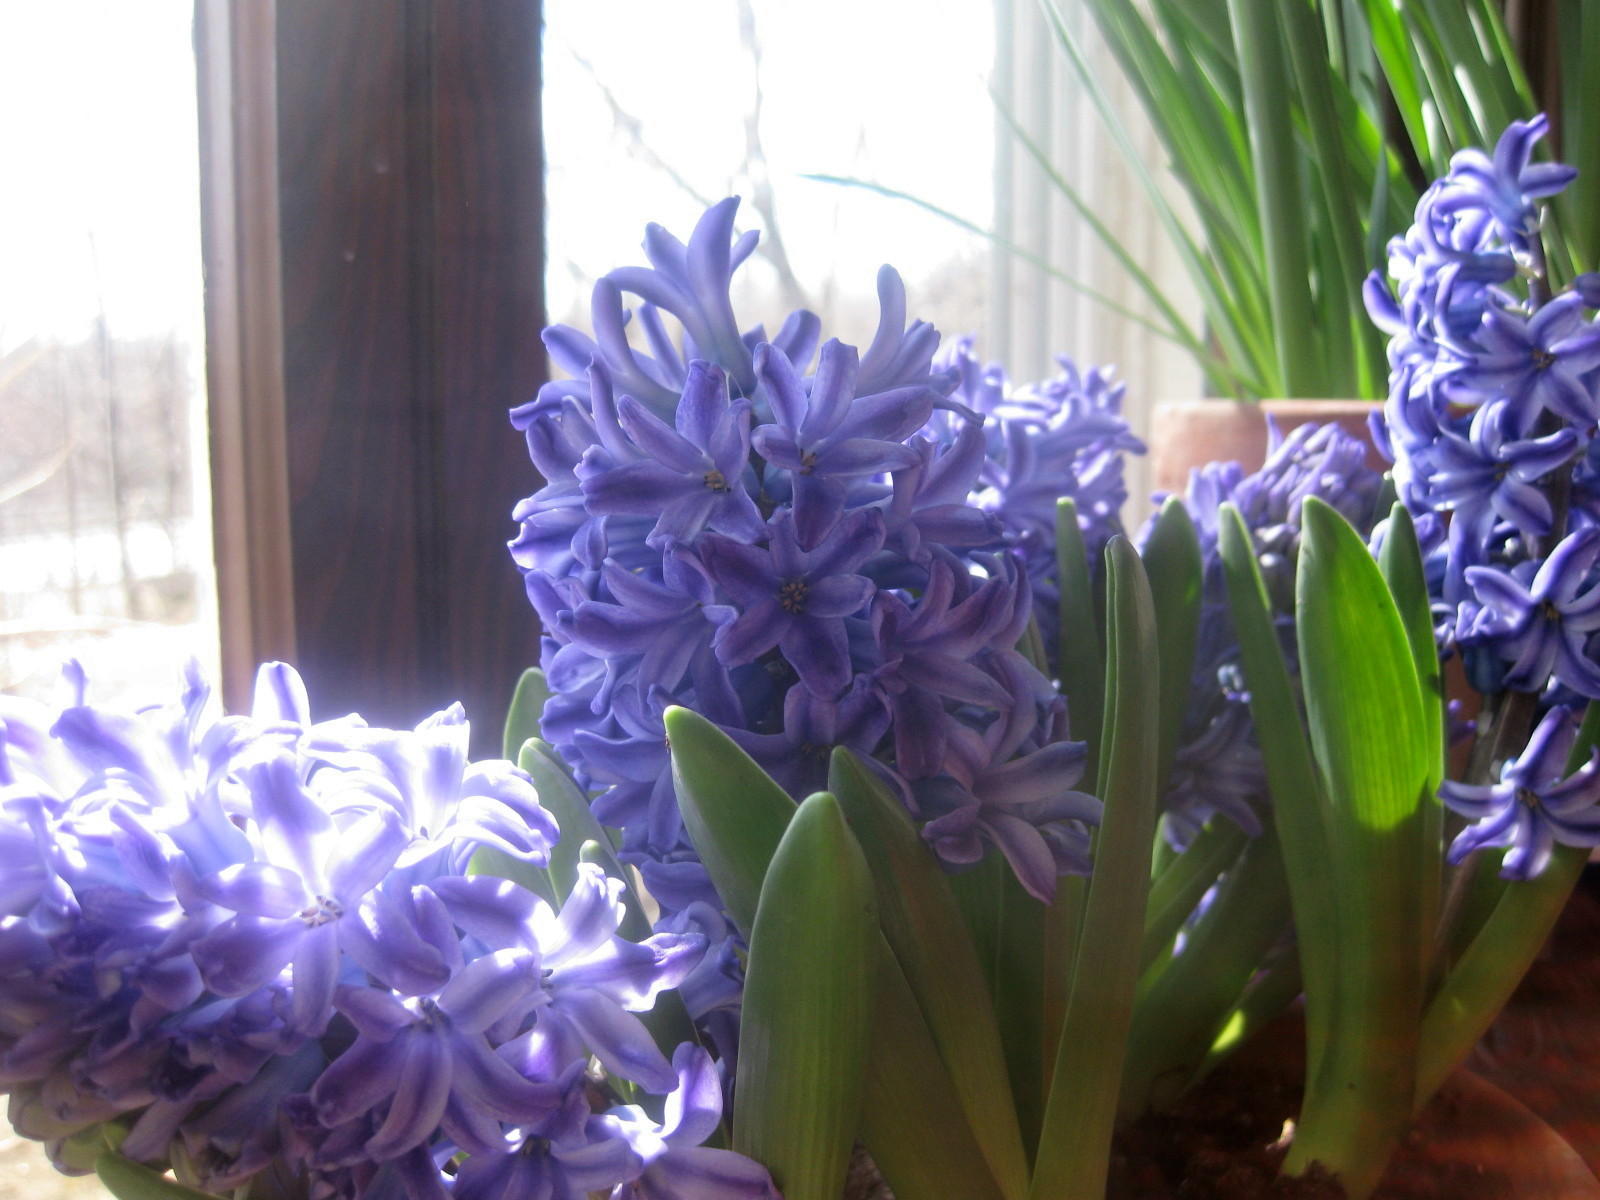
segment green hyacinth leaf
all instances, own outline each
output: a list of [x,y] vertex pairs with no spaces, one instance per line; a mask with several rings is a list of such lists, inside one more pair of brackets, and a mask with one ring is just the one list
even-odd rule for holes
[[1151,851],[1157,812],[1160,682],[1155,609],[1144,567],[1129,541],[1118,535],[1107,546],[1108,656],[1105,753],[1102,765],[1104,813],[1095,841],[1094,867],[1085,908],[1076,968],[1043,1120],[1031,1193],[1034,1200],[1099,1196],[1104,1192],[1118,1093],[1141,962]]
[[872,869],[880,924],[949,1072],[962,1109],[996,1179],[1001,1180],[1006,1195],[1019,1198],[1027,1192],[1028,1168],[1005,1066],[1005,1056],[990,994],[978,956],[946,874],[911,822],[903,806],[855,755],[842,748],[833,751],[828,780]]
[[1084,741],[1088,748],[1086,779],[1095,779],[1102,731],[1105,669],[1094,596],[1094,585],[1087,549],[1079,526],[1076,506],[1071,499],[1060,499],[1056,509],[1056,546],[1060,599],[1058,666],[1062,691],[1068,699],[1073,739]]
[[733,1148],[765,1165],[787,1200],[836,1200],[840,1196],[861,1113],[866,1064],[871,1048],[879,938],[870,871],[834,796],[819,792],[801,803],[783,835],[765,875],[750,937],[734,1103]]
[[1446,731],[1446,702],[1430,604],[1430,596],[1422,557],[1412,517],[1402,504],[1396,503],[1392,508],[1378,563],[1404,626],[1421,693],[1430,766],[1430,788],[1436,791],[1445,769]]
[[1421,855],[1417,868],[1422,884],[1421,916],[1423,965],[1425,973],[1430,969],[1441,911],[1443,884],[1442,858],[1445,810],[1438,798],[1439,787],[1445,776],[1448,741],[1448,711],[1441,664],[1434,633],[1429,591],[1421,552],[1411,515],[1400,503],[1394,503],[1378,561],[1405,628],[1418,681],[1429,770],[1421,813],[1423,826],[1419,839]]
[[[889,1014],[876,1025],[864,1083],[869,1100],[861,1116],[860,1131],[886,1179],[903,1200],[942,1200],[944,1186],[962,1185],[959,1194],[979,1200],[1008,1200],[995,1183],[955,1097],[955,1090],[920,1011],[886,942],[877,934],[873,978],[889,992],[876,1000],[879,1010]],[[795,804],[749,757],[709,721],[686,709],[672,707],[665,714],[681,808],[689,833],[732,919],[749,936],[755,920],[762,883],[796,810]]]
[[539,737],[542,712],[551,692],[544,673],[536,668],[529,668],[523,672],[515,689],[506,720],[503,736],[503,757],[511,761],[516,761],[524,744],[530,739]]
[[1316,1160],[1337,1173],[1354,1200],[1369,1194],[1410,1119],[1423,989],[1425,888],[1421,872],[1432,745],[1405,623],[1363,539],[1335,509],[1310,497],[1302,507],[1303,535],[1297,578],[1297,626],[1301,669],[1312,747],[1329,800],[1338,956],[1329,1043],[1307,1088],[1305,1111],[1285,1169],[1298,1174]]
[[1154,604],[1160,668],[1160,735],[1157,784],[1164,784],[1170,775],[1189,698],[1199,627],[1203,565],[1202,552],[1193,522],[1180,497],[1167,499],[1149,533],[1142,554]]
[[581,849],[588,842],[598,843],[603,855],[601,862],[608,874],[625,881],[630,878],[612,852],[613,842],[590,810],[588,798],[549,745],[537,738],[524,744],[517,759],[518,765],[533,779],[541,805],[556,819],[561,836],[551,853],[549,871],[559,897],[563,901],[575,885]]
[[904,975],[882,936],[877,939],[879,971],[871,1053],[868,1061],[860,1126],[860,1136],[897,1200],[1010,1200],[1011,1193],[1003,1192],[991,1174],[983,1152],[956,1099],[956,1089]]
[[796,810],[795,802],[744,751],[710,721],[686,708],[670,707],[664,715],[680,809],[685,828],[727,912],[742,935],[750,937],[766,869]]
[[1309,1053],[1314,1066],[1327,1039],[1336,966],[1335,886],[1331,863],[1329,816],[1302,719],[1298,691],[1290,677],[1250,533],[1237,509],[1229,503],[1222,508],[1219,525],[1219,551],[1255,727],[1261,749],[1289,884],[1307,997],[1306,1014]]

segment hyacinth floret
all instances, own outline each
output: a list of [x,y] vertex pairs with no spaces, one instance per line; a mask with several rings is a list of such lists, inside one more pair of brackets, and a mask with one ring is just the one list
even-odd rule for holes
[[1547,711],[1522,754],[1506,762],[1496,784],[1478,786],[1446,781],[1439,792],[1445,805],[1473,822],[1454,839],[1447,858],[1455,864],[1480,847],[1507,847],[1500,872],[1503,878],[1525,880],[1539,875],[1547,865],[1555,844],[1584,848],[1600,844],[1600,750],[1591,752],[1589,759],[1572,775],[1566,774],[1566,764],[1578,731],[1577,711],[1558,704]]
[[[605,1121],[625,1095],[607,1080],[665,1094],[683,1085],[636,1015],[698,971],[709,940],[694,922],[633,942],[618,936],[624,885],[585,863],[560,909],[514,882],[469,871],[474,854],[487,848],[541,873],[559,833],[525,774],[507,761],[468,762],[466,720],[456,705],[408,731],[371,728],[355,716],[313,722],[304,686],[288,666],[262,667],[250,715],[216,718],[195,669],[176,703],[128,713],[89,703],[81,670],[69,670],[73,702],[60,709],[0,698],[0,842],[8,862],[0,903],[0,1079],[17,1133],[43,1141],[61,1168],[83,1174],[111,1141],[128,1157],[175,1170],[181,1182],[224,1193],[270,1171],[317,1200],[398,1194],[448,1195],[531,1143],[555,1146],[570,1179],[607,1192],[639,1180],[658,1158],[638,1153],[635,1110]],[[745,1196],[769,1196],[771,1182],[754,1162],[717,1160]],[[702,1005],[720,1004],[714,969],[696,984]],[[672,1162],[699,1161],[682,1131],[674,1134]]]
[[[1413,228],[1390,246],[1394,292],[1374,276],[1366,292],[1373,317],[1391,336],[1387,440],[1399,496],[1411,512],[1428,555],[1442,654],[1462,653],[1468,678],[1484,693],[1491,724],[1514,710],[1524,731],[1546,710],[1525,755],[1504,765],[1501,785],[1485,783],[1494,764],[1481,762],[1468,783],[1446,785],[1445,801],[1478,820],[1454,845],[1457,858],[1481,846],[1506,847],[1505,873],[1523,879],[1544,869],[1554,829],[1580,830],[1588,820],[1578,809],[1595,798],[1584,789],[1561,793],[1559,806],[1540,806],[1540,789],[1553,782],[1557,711],[1575,695],[1600,698],[1600,670],[1589,642],[1599,626],[1600,486],[1593,434],[1600,409],[1600,326],[1593,315],[1600,293],[1588,276],[1560,290],[1542,245],[1544,203],[1576,176],[1569,166],[1531,161],[1549,122],[1540,116],[1509,126],[1492,154],[1464,150],[1419,202]],[[1538,780],[1505,783],[1532,771]],[[1521,804],[1505,799],[1520,787]]]
[[979,396],[961,381],[973,368],[970,346],[937,360],[938,332],[908,317],[904,285],[890,267],[878,275],[879,323],[865,351],[823,333],[814,315],[793,313],[770,338],[760,324],[740,332],[727,289],[754,241],[734,234],[736,199],[713,205],[684,243],[652,225],[644,243],[649,266],[613,271],[594,288],[594,337],[560,326],[545,334],[554,361],[566,374],[512,414],[546,483],[515,511],[523,529],[510,548],[545,628],[540,661],[555,693],[544,709],[541,732],[591,793],[597,815],[623,829],[623,852],[662,904],[664,929],[681,907],[716,900],[679,821],[660,715],[669,703],[692,708],[716,722],[799,797],[822,782],[831,750],[842,745],[869,759],[918,820],[947,822],[926,836],[955,865],[972,862],[976,845],[1000,846],[1040,897],[1051,894],[1058,871],[1083,868],[1082,841],[1098,810],[1057,767],[1078,757],[1048,680],[1015,652],[1033,613],[1033,592],[1053,598],[1055,498],[1073,494],[1096,549],[1115,528],[1123,452],[1139,448],[1119,414],[1121,390],[1100,370],[1081,375],[1068,362],[1055,382]]
[[1128,495],[1123,475],[1124,456],[1146,449],[1120,414],[1125,388],[1102,366],[1081,370],[1070,358],[1058,358],[1059,374],[1039,383],[1013,387],[1002,365],[979,363],[972,338],[960,338],[939,362],[959,380],[954,397],[983,417],[983,457],[970,506],[991,517],[1026,561],[1044,645],[1053,653],[1058,640],[1058,597],[1054,582],[1056,501],[1072,499],[1092,562],[1098,562],[1106,540],[1121,530],[1119,515]]

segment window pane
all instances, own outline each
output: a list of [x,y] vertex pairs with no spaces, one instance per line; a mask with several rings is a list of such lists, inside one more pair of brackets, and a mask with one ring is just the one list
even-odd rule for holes
[[215,640],[206,495],[195,90],[190,0],[60,1],[0,6],[0,130],[11,166],[10,186],[0,190],[0,569],[0,689],[55,699],[60,661],[70,653],[85,661],[97,700],[137,703],[171,694],[183,656],[196,653],[214,676]]
[[948,335],[981,331],[988,249],[982,240],[903,201],[807,179],[806,174],[850,176],[898,188],[987,227],[991,214],[994,110],[986,89],[993,52],[993,9],[979,0],[893,0],[865,5],[856,0],[718,0],[692,5],[664,5],[652,0],[546,0],[545,127],[548,170],[548,286],[550,319],[588,327],[587,296],[594,277],[614,267],[644,262],[639,246],[647,220],[685,237],[703,208],[729,194],[742,195],[739,229],[762,228],[762,247],[741,273],[735,308],[743,320],[773,323],[797,305],[821,314],[826,332],[864,345],[876,323],[875,271],[892,262],[906,279],[911,315],[930,320]]

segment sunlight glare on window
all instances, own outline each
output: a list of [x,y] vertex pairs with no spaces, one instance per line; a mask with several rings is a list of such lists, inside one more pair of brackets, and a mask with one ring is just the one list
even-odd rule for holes
[[135,702],[171,692],[173,664],[194,653],[214,678],[216,657],[203,414],[203,349],[195,74],[191,33],[193,5],[185,0],[54,0],[51,4],[0,3],[0,130],[11,172],[0,197],[0,691],[57,699],[60,662],[70,654],[83,659],[96,699]]

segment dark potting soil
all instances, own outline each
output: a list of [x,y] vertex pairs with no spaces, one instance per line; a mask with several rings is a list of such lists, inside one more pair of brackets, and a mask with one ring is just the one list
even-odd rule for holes
[[1345,1191],[1319,1168],[1299,1178],[1280,1176],[1279,1170],[1287,1149],[1284,1124],[1296,1115],[1301,1094],[1297,1071],[1268,1063],[1226,1064],[1170,1111],[1151,1115],[1117,1133],[1106,1200],[1341,1200]]

